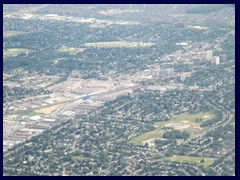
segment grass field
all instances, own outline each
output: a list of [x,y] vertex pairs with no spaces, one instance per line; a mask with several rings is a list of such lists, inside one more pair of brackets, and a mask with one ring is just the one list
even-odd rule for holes
[[[206,112],[204,113],[190,114],[186,114],[178,116],[173,118],[169,121],[165,121],[155,122],[154,125],[160,126],[164,126],[170,122],[184,122],[188,121],[190,123],[198,123],[194,120],[197,118],[202,119],[202,122],[208,120],[209,120],[215,117],[216,116],[212,113],[210,112]],[[199,121],[198,125],[200,123]]]
[[64,53],[68,53],[72,55],[76,55],[79,51],[80,52],[84,51],[84,48],[80,48],[68,47],[62,47],[60,48],[56,51]]
[[172,121],[160,121],[158,122],[154,122],[154,125],[158,126],[163,127],[170,122]]
[[32,116],[39,115],[43,115],[43,113],[32,111],[34,110],[21,110],[13,112],[20,115]]
[[43,84],[43,83],[47,85],[44,87],[52,85],[54,83],[60,79],[59,77],[53,77],[51,78],[47,78],[40,82],[39,83],[39,84]]
[[214,114],[210,112],[205,112],[205,113],[189,114],[184,115],[173,118],[172,120],[178,122],[184,121],[186,120],[191,122],[195,122],[196,117],[197,118],[200,118],[204,121],[214,118]]
[[[174,156],[170,157],[165,157],[159,160],[161,161],[162,160],[171,161],[175,162],[174,161],[182,163],[188,162],[193,163],[197,163],[197,165],[204,165],[202,166],[207,167],[211,165],[217,158],[200,157],[199,157],[183,156]],[[200,161],[202,161],[200,160],[204,159],[204,162],[201,163]]]
[[194,26],[191,28],[196,29],[203,30],[207,30],[209,28],[205,26]]
[[9,48],[7,49],[3,49],[3,55],[8,57],[11,56],[18,55],[19,54],[26,53],[30,51],[29,49],[21,48]]
[[[215,115],[213,113],[209,112],[204,112],[206,113],[190,114],[186,114],[175,117],[168,121],[163,121],[153,123],[160,128],[162,128],[167,127],[182,131],[183,130],[187,131],[190,135],[190,139],[202,134],[206,133],[209,129],[210,128],[201,128],[200,125],[203,122],[210,119],[214,118]],[[145,133],[130,140],[128,143],[134,145],[143,145],[145,141],[151,140],[154,138],[162,138],[162,136],[165,131],[164,129],[161,130],[157,129],[159,130],[155,130],[148,132]],[[198,122],[196,122],[196,118],[202,119],[202,121]]]
[[129,42],[118,41],[114,42],[104,42],[88,43],[83,44],[88,47],[92,47],[107,48],[114,48],[123,47],[127,48],[140,47],[149,47],[154,45],[154,43],[150,43],[134,42]]
[[20,31],[4,31],[3,34],[4,39],[5,38],[12,37],[23,34],[26,34],[26,32]]
[[[175,117],[168,121],[164,121],[156,122],[153,124],[162,128],[165,127],[170,127],[174,129],[181,130],[185,130],[190,134],[190,138],[193,138],[199,135],[206,133],[209,129],[208,127],[204,128],[202,128],[200,127],[201,123],[207,120],[209,120],[215,117],[216,116],[212,113],[210,112],[206,112],[204,113],[190,114],[186,114]],[[197,122],[196,119],[197,118],[201,119],[201,121]]]
[[155,138],[162,138],[163,132],[165,131],[159,130],[152,130],[154,131],[147,132],[141,135],[134,138],[128,142],[129,144],[138,145],[143,145],[143,142],[150,139]]
[[74,160],[84,160],[89,158],[82,156],[81,156],[72,156],[71,158]]

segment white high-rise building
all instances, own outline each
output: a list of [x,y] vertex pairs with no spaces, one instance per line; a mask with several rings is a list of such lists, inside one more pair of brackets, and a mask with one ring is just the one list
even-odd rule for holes
[[213,64],[219,65],[220,63],[220,57],[218,56],[214,56],[213,60]]
[[212,50],[210,50],[206,52],[205,59],[211,61],[212,59]]

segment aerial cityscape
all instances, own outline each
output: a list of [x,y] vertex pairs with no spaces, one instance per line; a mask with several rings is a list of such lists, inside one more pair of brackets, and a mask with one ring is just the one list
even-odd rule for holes
[[235,176],[235,4],[68,4],[3,4],[3,176]]

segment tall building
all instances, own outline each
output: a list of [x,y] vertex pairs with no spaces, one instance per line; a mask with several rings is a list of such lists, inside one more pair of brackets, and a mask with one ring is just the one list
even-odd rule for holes
[[212,63],[218,65],[220,64],[220,57],[218,56],[214,56]]
[[206,52],[205,57],[206,60],[211,61],[212,59],[212,50],[210,50]]

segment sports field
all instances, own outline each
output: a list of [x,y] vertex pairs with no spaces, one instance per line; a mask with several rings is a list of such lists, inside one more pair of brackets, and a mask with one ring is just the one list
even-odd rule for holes
[[9,48],[7,49],[3,49],[3,55],[7,57],[12,56],[18,55],[19,54],[26,53],[30,51],[29,49],[21,48]]
[[141,145],[145,142],[143,141],[146,141],[153,138],[155,139],[156,138],[161,138],[163,134],[164,131],[160,130],[156,130],[148,132],[147,132],[141,135],[134,138],[128,142],[130,144],[137,145]]
[[154,43],[150,43],[136,42],[129,42],[121,41],[118,41],[114,42],[103,42],[87,43],[83,44],[88,47],[92,47],[107,48],[114,48],[123,47],[127,48],[142,47],[149,47],[154,45]]
[[190,137],[189,136],[190,139],[205,133],[210,129],[208,127],[202,128],[200,127],[201,123],[207,120],[209,120],[215,117],[214,113],[208,112],[201,113],[203,112],[200,113],[194,114],[185,114],[178,116],[175,117],[168,121],[163,121],[155,122],[154,125],[159,127],[158,128],[158,129],[144,133],[136,137],[135,137],[128,142],[129,144],[138,145],[142,145],[146,142],[150,141],[154,143],[155,138],[162,138],[163,133],[167,130],[163,128],[171,128],[177,130],[183,131],[187,131],[189,133]]
[[74,160],[84,160],[89,159],[89,158],[82,156],[72,156],[71,158]]
[[14,112],[16,113],[16,114],[28,116],[42,115],[44,115],[40,112],[36,112],[32,110],[19,110]]
[[70,47],[64,47],[66,46],[60,48],[56,51],[59,52],[64,53],[68,53],[72,55],[76,55],[76,54],[85,50],[84,48],[80,48]]
[[183,156],[173,156],[169,157],[165,157],[160,160],[165,160],[173,162],[176,161],[174,162],[187,163],[185,162],[196,163],[198,165],[204,165],[202,166],[207,167],[211,165],[217,158],[201,157],[184,156]]
[[20,31],[3,31],[3,37],[5,38],[12,37],[23,34],[26,34],[26,32]]
[[[154,125],[160,126],[164,126],[169,123],[172,122],[181,122],[196,123],[198,124],[207,120],[209,120],[215,117],[215,115],[213,113],[209,112],[203,112],[205,113],[200,112],[202,113],[192,114],[186,114],[175,117],[168,121],[163,121],[155,122]],[[196,122],[196,118],[202,119],[202,121],[200,122]]]

